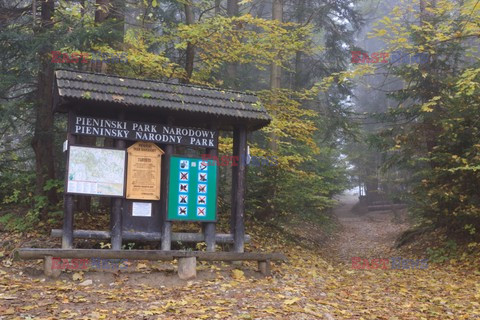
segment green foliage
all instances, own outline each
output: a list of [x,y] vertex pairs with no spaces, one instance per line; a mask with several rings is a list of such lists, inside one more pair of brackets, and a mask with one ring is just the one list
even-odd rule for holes
[[35,173],[17,173],[8,171],[1,174],[0,189],[1,203],[8,205],[11,204],[20,204],[27,205],[33,201],[33,182],[35,177]]
[[[375,133],[375,145],[380,150],[385,171],[403,172],[406,193],[412,212],[422,217],[425,222],[448,227],[449,232],[456,232],[471,236],[477,236],[476,231],[480,225],[480,200],[478,193],[480,186],[480,147],[478,139],[480,132],[480,73],[478,60],[480,9],[473,1],[458,2],[450,1],[440,1],[428,4],[424,11],[419,11],[415,3],[406,2],[392,11],[392,15],[381,20],[372,36],[381,37],[390,46],[388,51],[401,50],[408,53],[422,52],[430,54],[429,62],[421,65],[416,63],[388,66],[393,78],[403,80],[403,87],[390,93],[389,97],[397,100],[397,105],[388,107],[388,111],[377,118],[389,124]],[[419,23],[402,23],[407,16]]]
[[25,232],[23,231],[31,230],[38,226],[39,221],[39,217],[38,212],[34,209],[27,211],[26,215],[21,215],[17,213],[8,213],[0,217],[0,223],[6,231]]
[[281,23],[277,21],[258,18],[247,14],[237,17],[230,17],[216,16],[193,25],[180,25],[177,30],[177,35],[180,41],[176,46],[177,49],[186,49],[188,42],[196,47],[198,55],[202,62],[199,74],[210,75],[213,71],[217,71],[225,62],[243,64],[252,63],[256,68],[263,70],[272,63],[282,65],[298,51],[311,52],[309,47],[311,32],[311,26],[301,26],[290,23]]
[[[0,91],[19,97],[8,101],[0,97],[0,123],[8,126],[11,133],[23,133],[21,150],[30,150],[24,154],[13,152],[14,164],[5,162],[0,154],[0,198],[4,205],[22,205],[31,208],[31,216],[45,218],[44,211],[56,212],[57,208],[46,208],[45,199],[33,197],[35,176],[29,144],[35,124],[28,121],[33,110],[38,69],[38,48],[48,44],[54,50],[68,53],[100,51],[107,53],[128,53],[128,63],[107,64],[107,72],[124,76],[193,83],[209,86],[232,86],[237,90],[255,89],[273,119],[272,124],[260,132],[255,133],[250,145],[253,156],[277,156],[278,168],[249,168],[249,207],[253,213],[268,216],[317,213],[332,205],[331,197],[344,189],[347,183],[346,168],[335,149],[341,139],[351,128],[346,120],[348,116],[340,102],[349,91],[345,83],[327,93],[319,93],[318,87],[310,88],[313,82],[342,69],[348,56],[343,49],[343,43],[351,40],[353,32],[346,22],[356,25],[358,17],[349,2],[325,6],[320,2],[314,1],[313,19],[306,7],[299,7],[296,3],[284,4],[285,23],[264,18],[251,1],[242,1],[239,16],[227,16],[222,8],[216,15],[212,9],[213,1],[144,1],[135,9],[131,6],[124,7],[114,2],[110,17],[102,23],[94,22],[95,7],[88,2],[82,4],[61,0],[56,3],[53,28],[39,31],[38,25],[32,29],[32,20],[17,18],[0,35],[2,65],[0,69]],[[297,78],[295,85],[285,85],[288,89],[268,90],[269,69],[272,64],[282,67],[284,80]],[[188,78],[185,68],[185,55],[188,44],[193,46],[195,57],[192,77]],[[219,208],[227,210],[230,199],[228,187],[220,190]],[[193,24],[184,23],[184,4],[190,4],[195,18]],[[43,189],[62,192],[63,181],[47,181]],[[133,16],[139,25],[127,24],[115,15],[125,9],[125,18]],[[54,66],[92,70],[92,66],[80,63]],[[231,140],[228,136],[221,151],[231,154]],[[226,71],[233,63],[237,69],[232,82]],[[66,128],[63,121],[58,128],[51,128],[61,136]],[[63,177],[62,162],[58,160],[57,177]],[[273,142],[278,144],[278,150],[270,150]],[[19,121],[23,123],[18,129],[13,125]],[[91,98],[91,93],[87,92],[83,98]],[[150,95],[144,92],[143,97],[149,99]],[[262,210],[269,207],[268,214]]]
[[[57,211],[58,207],[48,206],[47,196],[35,195],[33,189],[34,173],[20,173],[3,174],[4,179],[0,182],[0,186],[4,192],[0,193],[3,197],[0,207],[4,207],[7,214],[0,217],[0,223],[3,224],[5,229],[9,231],[17,231],[21,232],[35,228],[41,220],[42,213],[49,209],[50,212],[48,216],[45,216],[47,221],[56,216],[56,220],[50,222],[55,222],[63,216],[63,211]],[[55,189],[59,192],[63,192],[63,181],[57,180],[49,180],[44,188],[46,190]]]
[[449,260],[457,256],[457,246],[456,242],[452,240],[449,240],[445,242],[443,247],[435,248],[427,248],[426,250],[427,254],[429,257],[429,261],[436,263],[441,263]]
[[49,179],[51,180],[47,180],[45,185],[43,189],[45,190],[43,191],[55,190],[59,193],[63,193],[64,182],[63,180],[55,179]]

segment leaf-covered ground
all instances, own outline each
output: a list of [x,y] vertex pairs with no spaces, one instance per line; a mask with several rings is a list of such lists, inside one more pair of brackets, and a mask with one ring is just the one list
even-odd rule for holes
[[[136,262],[131,265],[128,272],[115,273],[109,272],[66,272],[57,280],[44,279],[41,269],[41,262],[11,262],[8,250],[0,249],[4,255],[0,269],[0,319],[413,319],[480,319],[480,259],[468,258],[439,265],[429,263],[428,269],[392,270],[353,270],[349,259],[356,256],[366,258],[389,258],[395,256],[409,257],[407,252],[396,252],[391,249],[395,237],[408,226],[395,220],[393,214],[386,212],[355,214],[350,211],[352,204],[339,206],[336,213],[341,228],[323,244],[315,245],[316,233],[321,234],[317,226],[307,223],[288,227],[288,232],[256,225],[249,230],[255,239],[248,249],[252,251],[281,251],[287,254],[289,261],[285,264],[274,264],[272,277],[262,278],[253,263],[244,263],[240,265],[200,263],[198,277],[195,281],[181,281],[175,276],[175,264],[163,263]],[[0,241],[12,244],[12,235],[0,234]],[[292,241],[292,234],[298,234],[298,241]],[[18,242],[26,236],[14,235]]]

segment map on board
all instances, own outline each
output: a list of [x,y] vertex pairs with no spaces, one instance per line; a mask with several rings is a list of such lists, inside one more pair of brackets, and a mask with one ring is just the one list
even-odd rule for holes
[[87,194],[94,195],[117,196],[124,197],[125,163],[126,152],[123,150],[71,146],[69,154],[67,193]]

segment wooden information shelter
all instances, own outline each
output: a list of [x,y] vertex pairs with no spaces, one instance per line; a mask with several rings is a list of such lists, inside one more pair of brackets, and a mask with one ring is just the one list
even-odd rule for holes
[[[232,195],[231,234],[217,234],[215,230],[215,219],[203,222],[203,233],[172,233],[172,220],[167,209],[175,207],[169,194],[173,188],[169,176],[173,159],[180,158],[177,169],[187,174],[189,169],[198,170],[190,174],[190,186],[199,192],[208,190],[206,182],[197,179],[204,179],[198,160],[200,154],[218,155],[218,130],[233,132],[233,155],[245,160],[247,149],[247,133],[270,124],[271,119],[254,95],[238,92],[136,79],[93,73],[64,70],[57,70],[55,74],[53,111],[68,114],[68,138],[64,146],[68,157],[63,229],[52,231],[52,236],[62,236],[62,249],[73,249],[73,238],[111,239],[112,250],[121,250],[123,240],[161,241],[162,251],[171,250],[171,241],[206,241],[208,253],[215,251],[215,242],[233,242],[233,252],[244,252],[245,234],[244,222],[245,210],[245,161],[239,161],[237,166],[232,167]],[[88,230],[74,229],[74,199],[79,195],[112,197],[110,230]],[[210,199],[189,191],[179,197],[178,211],[181,215],[181,201],[197,201],[198,207],[188,204],[183,207],[193,210],[192,216],[202,217],[202,202],[215,201],[216,210],[216,192]],[[114,142],[112,147],[98,147],[82,145],[82,136],[96,137],[98,146],[101,137]],[[85,167],[94,166],[99,173],[84,174]],[[102,177],[94,181],[88,175]],[[191,159],[192,152],[198,156]],[[124,178],[124,184],[117,183]],[[214,183],[208,188],[216,188]],[[97,167],[98,162],[104,163]]]
[[[63,229],[52,230],[52,236],[62,237],[62,249],[19,249],[19,257],[26,259],[54,256],[67,258],[88,257],[111,257],[133,259],[159,259],[188,258],[208,260],[257,260],[262,271],[267,271],[269,260],[285,260],[282,254],[243,253],[246,239],[244,226],[246,177],[247,133],[268,125],[271,119],[255,95],[223,90],[67,70],[55,71],[53,112],[68,113],[68,136],[64,146],[67,162]],[[233,132],[233,155],[239,158],[238,166],[232,166],[231,227],[229,234],[216,234],[218,173],[217,166],[206,165],[199,155],[218,156],[219,130]],[[74,202],[76,197],[85,196],[111,197],[110,231],[74,229]],[[73,248],[73,238],[110,239],[112,246],[110,250]],[[121,250],[123,240],[161,241],[161,250]],[[193,242],[206,242],[207,252],[187,252],[170,250],[172,241]],[[172,233],[172,224],[176,221],[200,221],[203,227],[201,233]],[[233,243],[233,252],[214,252],[218,242]],[[99,138],[111,142],[106,147]],[[89,146],[81,143],[90,139]]]

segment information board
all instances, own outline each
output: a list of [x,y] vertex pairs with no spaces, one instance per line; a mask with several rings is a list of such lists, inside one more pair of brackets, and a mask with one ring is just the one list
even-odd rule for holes
[[207,161],[200,158],[175,156],[171,156],[170,161],[169,184],[168,209],[168,220],[195,221],[216,221],[217,197],[217,163],[212,160]]
[[190,146],[214,148],[218,147],[218,130],[212,130],[200,128],[179,127],[160,124],[147,123],[134,121],[113,120],[86,116],[75,116],[74,123],[71,123],[70,132],[76,135],[83,135],[101,137],[107,137],[117,139],[152,142],[156,143],[186,145]]
[[69,157],[67,181],[67,193],[95,195],[113,196],[124,197],[125,164],[126,152],[122,150],[74,146],[70,146],[69,151]]
[[161,163],[161,157],[164,152],[153,143],[145,142],[138,142],[128,148],[127,182],[126,195],[126,199],[153,200],[160,200]]

